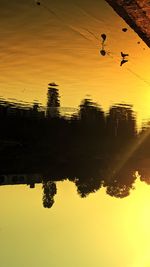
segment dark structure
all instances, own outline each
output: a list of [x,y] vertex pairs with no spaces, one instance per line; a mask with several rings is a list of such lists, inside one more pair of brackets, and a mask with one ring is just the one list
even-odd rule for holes
[[60,103],[59,98],[59,92],[57,88],[58,85],[54,84],[56,83],[51,83],[49,84],[48,85],[47,102],[47,111],[46,113],[47,117],[53,117],[51,118],[58,117],[59,117],[60,113],[59,112]]
[[105,0],[116,12],[116,13],[124,19],[128,24],[140,37],[147,45],[149,48],[150,46],[150,25],[149,20],[150,22],[150,17],[149,0]]
[[[48,89],[47,114],[41,113],[39,104],[35,103],[28,109],[12,105],[5,101],[0,105],[0,124],[1,128],[0,135],[0,185],[15,184],[28,184],[32,189],[38,183],[42,183],[43,187],[43,207],[50,208],[54,203],[54,199],[57,192],[56,182],[61,181],[67,178],[76,184],[78,194],[83,198],[95,192],[102,187],[106,187],[106,193],[113,197],[122,198],[128,196],[133,188],[136,177],[135,172],[138,171],[142,176],[141,180],[150,183],[148,167],[150,160],[150,124],[145,125],[138,134],[136,127],[136,119],[131,105],[118,104],[109,108],[108,113],[104,113],[103,109],[90,99],[84,99],[81,103],[77,112],[69,119],[62,116],[59,112],[59,94],[55,84],[53,82]],[[147,159],[146,165],[143,164],[143,160]]]

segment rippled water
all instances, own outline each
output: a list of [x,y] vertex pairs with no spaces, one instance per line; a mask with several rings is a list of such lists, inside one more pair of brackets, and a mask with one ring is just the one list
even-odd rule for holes
[[[139,38],[112,10],[104,0],[100,1],[72,1],[71,3],[66,0],[53,2],[43,1],[45,7],[35,5],[35,1],[14,1],[11,3],[7,3],[1,0],[1,22],[3,27],[1,29],[1,64],[0,95],[5,98],[15,98],[19,100],[30,102],[37,101],[46,106],[47,88],[47,84],[53,81],[59,84],[61,97],[61,106],[68,107],[78,107],[82,99],[89,95],[96,102],[102,105],[106,111],[111,104],[123,102],[133,104],[135,110],[139,116],[139,120],[150,118],[149,105],[150,96],[149,91],[149,50],[143,42]],[[107,34],[106,49],[107,54],[104,58],[99,54],[101,47],[101,33]],[[129,62],[120,68],[121,51],[129,54]],[[128,32],[122,32],[122,27],[127,27]],[[53,15],[48,9],[55,13]]]

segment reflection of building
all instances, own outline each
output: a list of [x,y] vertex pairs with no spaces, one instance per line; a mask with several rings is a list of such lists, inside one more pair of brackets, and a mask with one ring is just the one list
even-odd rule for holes
[[33,105],[32,106],[28,104],[28,105],[17,103],[12,103],[8,101],[2,100],[0,100],[0,118],[7,118],[11,117],[18,118],[33,118],[40,119],[45,117],[45,111],[40,108],[38,104],[39,103],[33,103]]
[[40,119],[48,117],[54,118],[52,117],[59,117],[60,110],[59,91],[56,87],[59,86],[54,83],[49,83],[48,86],[47,101],[47,105],[46,107],[42,106],[37,103],[36,102],[32,104],[23,102],[19,103],[7,101],[4,99],[0,98],[0,118],[7,118],[12,117],[17,118]]
[[53,83],[54,84],[50,84],[48,85],[47,102],[47,116],[50,117],[58,117],[59,115],[59,109],[60,105],[59,96],[59,90],[55,87],[59,86],[57,85]]
[[60,107],[59,94],[59,89],[56,89],[58,85],[54,83],[50,83],[49,85],[48,83],[47,101],[47,105],[45,106],[40,104],[36,102],[32,103],[29,103],[21,101],[16,102],[16,100],[13,102],[11,98],[10,101],[8,101],[2,98],[0,98],[0,120],[2,119],[13,118],[18,119],[22,118],[29,119],[43,119],[59,117],[61,113],[61,116],[69,117],[70,118],[71,117],[73,113],[78,112],[78,109],[73,107]]
[[19,184],[21,185],[25,184],[30,186],[30,188],[34,188],[36,183],[42,183],[42,179],[40,174],[12,174],[14,175],[9,174],[11,175],[0,175],[0,185],[15,185]]

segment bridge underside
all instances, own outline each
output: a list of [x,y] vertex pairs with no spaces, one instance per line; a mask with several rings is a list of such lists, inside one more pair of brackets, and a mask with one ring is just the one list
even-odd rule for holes
[[123,18],[126,22],[139,36],[147,45],[149,48],[150,46],[150,1],[148,0],[106,0],[107,3],[115,10],[117,14]]

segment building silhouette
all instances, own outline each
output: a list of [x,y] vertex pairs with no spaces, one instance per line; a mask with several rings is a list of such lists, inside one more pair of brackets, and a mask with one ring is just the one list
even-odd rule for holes
[[51,118],[58,117],[59,117],[60,113],[59,112],[60,103],[59,98],[59,91],[57,87],[57,86],[59,86],[54,83],[51,83],[49,84],[48,85],[47,102],[47,111],[46,113],[47,117],[53,117]]
[[0,175],[0,186],[9,185],[27,185],[31,188],[34,188],[35,186],[35,184],[41,184],[42,182],[42,175],[38,173],[29,173],[31,174],[22,173],[18,174],[19,173],[15,174],[6,174]]

